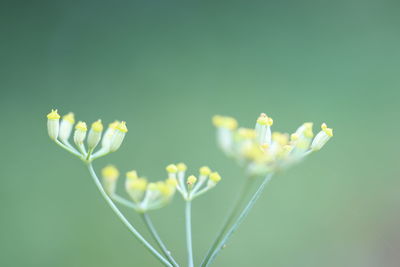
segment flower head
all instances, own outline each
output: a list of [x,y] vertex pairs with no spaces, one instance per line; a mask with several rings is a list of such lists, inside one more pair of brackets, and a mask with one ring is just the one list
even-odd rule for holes
[[[60,117],[61,117],[56,109],[50,112],[47,116],[47,121],[48,131],[50,138],[57,142],[62,147],[85,161],[90,162],[94,159],[101,157],[109,153],[117,150],[121,145],[128,130],[125,122],[116,121],[110,124],[108,128],[105,132],[104,137],[102,134],[104,128],[101,120],[100,119],[92,123],[88,133],[88,128],[85,122],[80,121],[76,124],[73,139],[77,149],[76,149],[70,144],[68,140],[74,127],[75,117],[73,113],[71,112],[63,116],[60,124]],[[97,146],[101,141],[102,147],[98,151],[94,151]],[[84,142],[87,136],[87,149],[85,146]]]
[[126,191],[134,202],[135,204],[135,209],[140,212],[144,212],[150,210],[161,208],[169,203],[175,193],[176,183],[176,179],[171,178],[167,178],[166,180],[153,183],[149,183],[146,178],[140,177],[138,176],[136,171],[129,171],[126,176],[125,187]]
[[291,134],[276,132],[272,132],[271,127],[273,124],[273,119],[268,116],[263,112],[257,119],[255,129],[230,127],[226,127],[225,121],[234,119],[227,117],[217,116],[213,118],[214,124],[217,128],[217,140],[219,145],[226,154],[236,159],[238,163],[244,166],[251,175],[256,175],[275,171],[275,170],[284,168],[302,159],[309,154],[322,148],[333,135],[333,131],[324,124],[321,126],[321,130],[313,140],[313,124],[309,122],[302,124],[295,132]]
[[199,168],[199,176],[197,177],[194,175],[190,175],[186,177],[185,173],[187,169],[186,165],[183,163],[176,164],[178,165],[172,164],[168,165],[166,168],[169,178],[176,182],[175,183],[176,188],[181,194],[185,200],[189,201],[203,194],[215,186],[221,179],[218,173],[212,172],[210,168],[206,166]]

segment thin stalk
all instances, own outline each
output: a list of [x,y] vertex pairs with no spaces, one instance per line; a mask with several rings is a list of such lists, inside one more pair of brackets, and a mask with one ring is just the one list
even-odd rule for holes
[[80,158],[81,159],[83,159],[81,154],[75,149],[71,146],[68,146],[60,142],[59,140],[55,139],[54,138],[54,142],[58,145],[72,154]]
[[143,244],[149,251],[151,253],[164,265],[170,267],[174,267],[158,252],[153,247],[153,246],[148,243],[144,238],[129,222],[119,210],[107,194],[103,188],[95,172],[91,163],[87,164],[88,169],[96,185],[102,196],[117,216],[129,230],[135,236],[139,242]]
[[141,216],[149,230],[155,240],[165,256],[169,259],[170,263],[175,267],[179,267],[178,263],[175,260],[172,256],[170,251],[169,251],[159,235],[154,226],[150,217],[147,213],[142,213]]
[[206,267],[210,265],[215,259],[217,255],[223,247],[227,242],[228,240],[237,229],[242,222],[249,213],[252,208],[261,195],[265,187],[269,182],[271,179],[273,174],[271,173],[266,176],[261,184],[248,203],[239,216],[230,228],[226,234],[218,245],[215,250],[212,254],[209,260],[205,264]]
[[187,245],[188,261],[188,267],[192,267],[194,266],[193,257],[192,240],[192,236],[191,217],[191,201],[189,200],[187,201],[186,202],[185,214],[186,220],[186,241]]
[[137,207],[136,204],[116,194],[113,194],[111,197],[111,199],[120,204],[132,209],[135,209],[135,211]]
[[229,214],[227,219],[223,225],[223,226],[218,235],[209,249],[200,266],[203,267],[207,265],[204,265],[208,262],[211,256],[219,243],[223,237],[229,226],[230,226],[234,219],[238,214],[240,210],[240,208],[245,200],[250,190],[252,185],[254,182],[254,177],[249,177],[246,181],[244,186],[242,188],[241,192],[236,200],[235,204],[231,210],[230,214]]

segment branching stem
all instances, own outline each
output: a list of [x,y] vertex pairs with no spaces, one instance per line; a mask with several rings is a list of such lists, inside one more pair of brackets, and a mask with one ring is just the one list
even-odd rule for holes
[[107,194],[103,188],[101,183],[98,178],[95,172],[91,163],[90,163],[88,164],[87,165],[88,169],[98,189],[103,197],[114,212],[117,216],[137,239],[137,240],[145,246],[162,264],[169,267],[173,267],[151,244],[147,242],[141,234],[133,227],[116,206],[111,199]]
[[253,177],[249,177],[242,188],[241,192],[234,205],[230,213],[218,235],[209,249],[207,253],[200,266],[203,267],[209,260],[211,256],[220,242],[228,228],[230,226],[234,219],[238,214],[240,210],[240,208],[245,200],[254,182],[255,178]]
[[179,267],[179,265],[172,256],[171,252],[169,251],[159,235],[154,226],[150,217],[147,213],[141,213],[141,216],[149,230],[155,240],[165,256],[169,259],[170,263],[175,267]]
[[186,241],[187,245],[188,263],[188,267],[192,267],[194,266],[193,257],[192,240],[192,236],[191,217],[191,201],[187,200],[189,201],[186,201],[185,213],[186,225]]
[[263,181],[246,206],[242,211],[239,216],[229,229],[226,234],[211,255],[211,256],[207,263],[206,261],[204,266],[209,266],[215,259],[217,255],[226,243],[228,240],[237,229],[242,222],[249,213],[252,208],[261,195],[265,187],[269,182],[274,174],[271,173],[266,176]]

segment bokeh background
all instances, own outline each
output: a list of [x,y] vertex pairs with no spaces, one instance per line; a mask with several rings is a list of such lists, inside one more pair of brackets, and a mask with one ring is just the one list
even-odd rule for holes
[[[400,35],[399,2],[394,0],[284,1],[16,1],[1,3],[0,82],[1,151],[0,222],[0,266],[77,266],[159,266],[158,262],[135,240],[113,214],[98,193],[82,163],[52,143],[47,136],[45,116],[51,108],[58,108],[61,113],[74,111],[78,119],[91,122],[101,117],[105,123],[117,119],[126,119],[130,130],[120,151],[95,162],[97,170],[109,163],[115,164],[124,172],[134,168],[151,180],[164,179],[164,167],[171,162],[185,161],[194,174],[204,163],[220,172],[224,179],[215,189],[194,203],[194,245],[198,264],[219,228],[243,181],[242,171],[217,149],[210,119],[214,113],[235,116],[243,126],[252,127],[259,113],[264,111],[275,119],[274,130],[293,131],[304,121],[323,122],[334,128],[335,136],[323,150],[274,179],[248,218],[217,259],[214,266],[270,266],[281,267],[342,266],[347,267],[400,266],[400,220],[399,141]],[[171,205],[152,214],[159,231],[180,262],[186,263],[182,200],[177,196]],[[131,211],[124,210],[136,227],[145,230],[138,216]]]

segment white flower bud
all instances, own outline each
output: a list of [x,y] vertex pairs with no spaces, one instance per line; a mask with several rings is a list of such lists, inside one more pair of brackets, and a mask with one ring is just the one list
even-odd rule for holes
[[264,113],[261,113],[257,120],[255,128],[257,138],[259,143],[262,145],[266,144],[271,145],[272,139],[271,127],[273,124],[273,119],[269,117]]
[[60,140],[64,142],[68,140],[70,136],[75,122],[73,113],[68,113],[67,115],[63,116],[63,117],[60,124],[60,129],[59,136]]
[[57,112],[57,110],[52,110],[47,116],[48,119],[47,124],[48,129],[48,133],[51,139],[55,140],[58,138],[59,130],[59,122],[60,116]]
[[116,152],[114,151],[118,150],[121,145],[128,130],[124,121],[122,121],[116,128],[113,137],[112,137],[109,149],[112,152]]
[[333,130],[327,127],[325,123],[323,123],[321,127],[322,130],[318,133],[312,142],[311,147],[312,150],[317,151],[315,150],[320,150],[329,140],[333,135]]
[[125,184],[125,188],[130,197],[137,203],[141,202],[145,193],[147,186],[147,181],[145,178],[141,178],[131,179],[128,178]]
[[87,139],[88,144],[88,148],[89,150],[93,150],[98,144],[100,142],[103,129],[103,124],[102,126],[101,120],[97,120],[97,121],[93,123],[88,135],[88,141]]
[[117,126],[121,123],[118,121],[114,121],[113,123],[109,124],[109,126],[105,132],[102,139],[102,151],[107,152],[109,151],[111,142],[115,133]]
[[78,122],[75,128],[74,139],[74,141],[77,146],[81,146],[83,143],[85,139],[87,130],[87,127],[85,122]]
[[116,188],[116,183],[119,175],[119,171],[118,170],[115,166],[110,165],[102,169],[103,182],[103,186],[105,190],[107,193],[108,194],[112,196],[115,192]]
[[217,140],[218,144],[223,151],[227,154],[231,154],[232,153],[233,139],[233,131],[237,129],[237,122],[234,118],[230,117],[226,117],[217,115],[212,118],[213,123],[217,128]]

